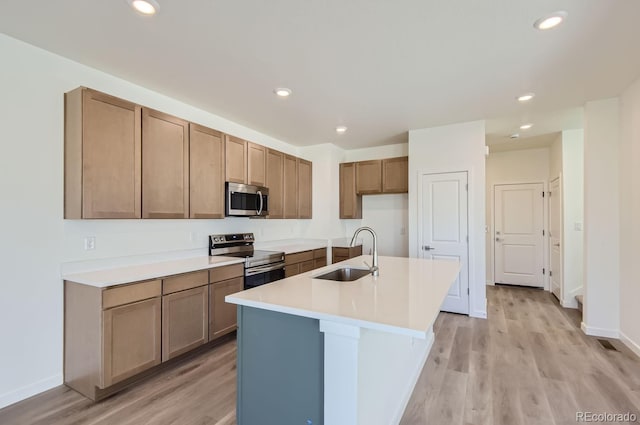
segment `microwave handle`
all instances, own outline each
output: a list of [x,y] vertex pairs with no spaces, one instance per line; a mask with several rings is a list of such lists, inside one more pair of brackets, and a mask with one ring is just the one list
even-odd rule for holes
[[263,208],[263,197],[261,191],[257,191],[257,196],[258,194],[260,202],[259,209],[257,210],[257,214],[260,215],[261,215]]

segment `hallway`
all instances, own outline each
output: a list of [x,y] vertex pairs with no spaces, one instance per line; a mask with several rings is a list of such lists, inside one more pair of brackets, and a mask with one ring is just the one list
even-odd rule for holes
[[576,423],[576,411],[599,413],[640,413],[640,360],[619,341],[610,341],[619,351],[605,349],[596,338],[586,336],[580,329],[580,311],[562,308],[548,291],[518,287],[487,286],[488,320],[475,319],[455,314],[441,313],[434,327],[436,336],[434,345],[402,420],[401,425],[563,425]]

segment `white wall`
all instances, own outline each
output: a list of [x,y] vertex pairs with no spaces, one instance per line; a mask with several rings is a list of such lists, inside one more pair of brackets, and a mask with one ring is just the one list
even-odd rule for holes
[[[362,219],[358,220],[351,219],[343,221],[346,231],[346,236],[350,237],[359,226],[368,226],[374,229],[378,237],[378,249],[379,255],[408,257],[408,234],[407,230],[408,220],[408,194],[383,194],[381,195],[364,195],[362,201]],[[405,156],[408,154],[408,144],[399,144],[345,151],[342,162],[349,162]],[[363,253],[369,253],[372,248],[372,240],[368,234],[361,233],[363,244]]]
[[635,83],[625,90],[620,99],[621,133],[620,156],[620,224],[621,233],[620,238],[620,337],[640,356],[640,310],[637,305],[640,298],[640,279],[638,275],[638,255],[640,244],[640,224],[637,220],[640,216],[640,78]]
[[[494,284],[494,257],[495,253],[494,236],[494,185],[498,184],[521,183],[543,183],[547,188],[549,172],[549,148],[532,149],[508,151],[491,153],[486,159],[486,220],[488,232],[486,234],[486,277],[487,283]],[[544,267],[548,269],[547,239],[545,236],[544,251]],[[544,211],[544,218],[545,228],[547,228],[547,210],[545,206]]]
[[549,182],[559,176],[562,171],[562,133],[559,133],[549,149]]
[[418,173],[423,171],[432,172],[459,171],[469,170],[469,256],[470,314],[475,317],[486,317],[485,228],[485,198],[486,194],[485,167],[485,121],[477,121],[438,127],[409,131],[409,192],[408,207],[409,253],[411,257],[418,257],[418,217],[417,213],[418,187]]
[[619,100],[615,98],[586,103],[585,109],[584,156],[584,293],[583,327],[587,334],[617,337],[620,323],[620,284],[619,243],[620,239],[619,178]]
[[562,131],[562,165],[563,225],[563,296],[562,305],[566,307],[578,308],[575,296],[583,292],[584,240],[583,236],[584,208],[584,130],[579,129]]
[[[3,275],[3,293],[0,299],[0,334],[2,338],[0,382],[0,407],[62,383],[63,330],[63,297],[60,273],[61,262],[147,254],[178,250],[199,249],[206,253],[207,234],[253,230],[259,240],[280,239],[302,236],[329,238],[344,236],[344,227],[336,224],[339,220],[325,219],[326,210],[333,209],[332,216],[338,218],[335,182],[321,174],[330,171],[337,177],[337,168],[331,162],[342,153],[330,147],[316,162],[315,151],[300,152],[297,148],[191,106],[0,34],[0,94],[0,109],[3,151],[0,157],[0,181],[3,204],[0,223],[3,242],[0,246]],[[91,87],[228,133],[314,161],[314,220],[250,220],[243,217],[220,220],[101,220],[63,221],[63,94],[81,85]],[[96,250],[83,251],[83,237],[96,236]],[[327,204],[323,202],[326,195],[336,199]]]

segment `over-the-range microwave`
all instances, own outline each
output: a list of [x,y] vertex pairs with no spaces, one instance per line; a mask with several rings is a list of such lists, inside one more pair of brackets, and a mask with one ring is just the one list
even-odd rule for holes
[[267,216],[269,208],[269,189],[264,187],[227,182],[225,184],[225,216],[239,216],[254,217]]

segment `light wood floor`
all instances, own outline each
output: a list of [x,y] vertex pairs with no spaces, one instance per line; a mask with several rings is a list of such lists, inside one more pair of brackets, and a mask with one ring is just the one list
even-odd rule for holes
[[540,290],[515,287],[487,287],[488,320],[473,319],[465,316],[442,313],[435,324],[435,343],[400,425],[525,425],[555,425],[576,424],[576,411],[621,413],[640,412],[640,360],[620,342],[610,340],[619,351],[605,350],[595,338],[585,336],[580,329],[581,316],[577,310],[562,309],[550,293]]
[[[576,424],[575,411],[624,413],[640,411],[640,360],[620,343],[613,341],[619,352],[606,350],[593,338],[585,336],[579,329],[580,317],[578,311],[562,309],[549,293],[538,290],[502,287],[487,287],[488,321],[443,313],[437,318],[435,343],[400,425],[554,425]],[[93,403],[71,390],[61,387],[0,410],[0,424],[75,425],[137,425],[141,424],[176,425],[235,425],[236,370],[235,365],[236,343],[230,342],[189,359],[162,373],[99,403]],[[254,424],[259,425],[289,425],[285,424]]]

